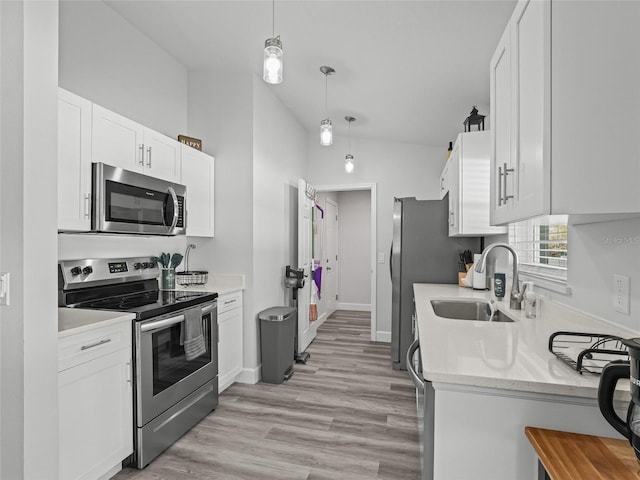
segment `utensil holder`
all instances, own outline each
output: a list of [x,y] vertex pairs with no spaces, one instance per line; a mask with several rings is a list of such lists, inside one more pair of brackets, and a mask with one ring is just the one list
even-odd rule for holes
[[175,269],[169,268],[162,268],[161,272],[160,283],[160,290],[175,290]]

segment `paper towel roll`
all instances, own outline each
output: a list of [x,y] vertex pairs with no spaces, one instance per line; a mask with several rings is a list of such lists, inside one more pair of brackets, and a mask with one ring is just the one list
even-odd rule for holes
[[[474,272],[473,279],[473,289],[484,290],[487,288],[486,283],[486,269],[483,273]],[[473,268],[480,263],[481,254],[474,254],[474,261]]]

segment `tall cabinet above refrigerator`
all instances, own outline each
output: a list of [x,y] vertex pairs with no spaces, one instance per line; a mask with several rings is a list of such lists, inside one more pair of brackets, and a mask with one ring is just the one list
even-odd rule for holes
[[392,365],[394,369],[406,370],[406,354],[414,338],[415,326],[414,322],[413,283],[435,283],[458,284],[458,255],[466,250],[480,254],[482,247],[482,237],[448,237],[448,217],[449,211],[447,199],[441,200],[417,200],[412,198],[395,198],[393,214],[393,237],[390,266],[392,285],[392,334],[391,345]]

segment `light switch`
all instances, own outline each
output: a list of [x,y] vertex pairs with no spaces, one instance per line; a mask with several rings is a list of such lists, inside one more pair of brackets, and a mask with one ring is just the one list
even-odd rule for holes
[[383,264],[385,263],[385,257],[384,252],[378,252],[378,260],[377,258],[378,263]]
[[5,306],[9,306],[10,278],[10,274],[7,272],[0,272],[0,306],[4,305]]

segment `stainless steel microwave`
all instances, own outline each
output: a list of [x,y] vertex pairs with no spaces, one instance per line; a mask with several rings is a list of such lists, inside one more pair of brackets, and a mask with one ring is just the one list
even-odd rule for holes
[[101,163],[92,163],[92,208],[91,229],[95,232],[154,235],[177,235],[186,233],[186,187],[182,185]]

